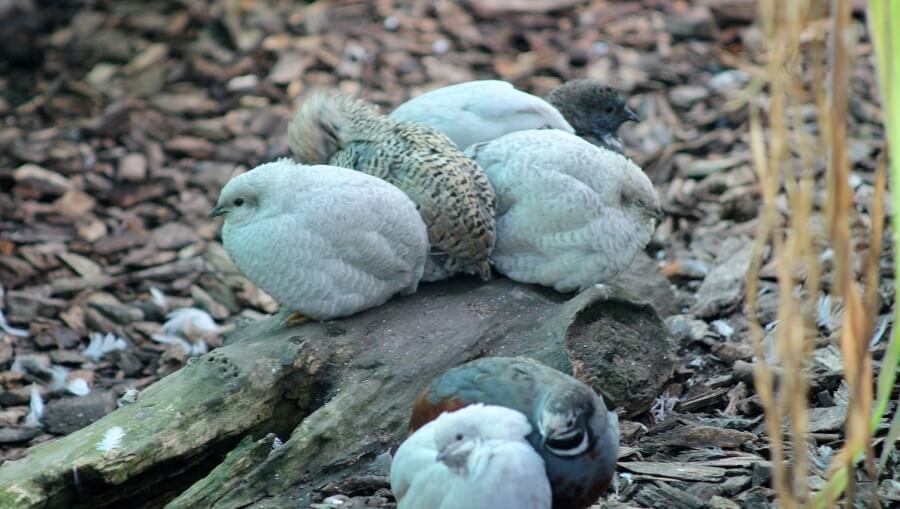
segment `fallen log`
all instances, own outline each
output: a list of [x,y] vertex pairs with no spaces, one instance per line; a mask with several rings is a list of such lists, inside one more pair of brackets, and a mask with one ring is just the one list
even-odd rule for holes
[[[628,416],[646,410],[673,372],[675,357],[667,329],[651,305],[635,300],[614,286],[595,286],[573,297],[499,278],[486,284],[464,279],[422,286],[416,295],[398,298],[378,308],[338,321],[285,328],[284,313],[239,329],[227,337],[225,346],[196,359],[143,391],[137,401],[72,434],[34,448],[26,458],[0,466],[0,507],[162,507],[179,508],[306,507],[324,492],[342,487],[386,482],[387,464],[383,453],[404,439],[409,412],[416,394],[436,376],[457,364],[486,355],[526,355],[584,380],[605,396],[611,408],[622,407]],[[116,444],[117,431],[125,433]]]

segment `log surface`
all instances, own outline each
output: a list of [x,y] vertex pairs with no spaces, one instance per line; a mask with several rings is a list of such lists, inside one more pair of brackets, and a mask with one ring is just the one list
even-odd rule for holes
[[[570,298],[548,290],[497,279],[487,284],[463,279],[423,286],[417,295],[394,299],[385,305],[339,321],[283,327],[284,313],[238,330],[226,338],[226,345],[203,356],[143,391],[136,403],[126,405],[84,429],[34,449],[28,457],[0,466],[0,507],[108,507],[115,506],[189,508],[306,507],[319,492],[353,479],[383,480],[388,468],[384,453],[404,439],[410,408],[417,393],[439,374],[456,365],[483,356],[529,356],[591,384],[613,407],[622,406],[628,415],[646,410],[673,372],[675,355],[666,327],[650,305],[637,302],[615,287],[597,286]],[[115,425],[126,431],[119,448],[104,453],[96,446]],[[272,447],[275,435],[285,442],[281,447]]]

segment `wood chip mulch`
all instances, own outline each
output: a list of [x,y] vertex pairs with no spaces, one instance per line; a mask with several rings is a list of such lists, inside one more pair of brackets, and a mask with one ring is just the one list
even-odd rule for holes
[[[0,3],[0,305],[8,324],[0,335],[0,461],[26,456],[29,447],[74,431],[112,411],[129,388],[140,389],[182,366],[190,356],[221,344],[221,332],[276,311],[277,305],[236,273],[218,239],[219,222],[206,218],[221,187],[235,173],[287,154],[286,124],[300,99],[313,88],[326,86],[365,96],[388,110],[417,93],[453,82],[498,77],[539,95],[576,76],[600,79],[620,88],[644,121],[622,128],[629,155],[647,171],[659,189],[667,216],[647,251],[673,288],[676,299],[661,306],[678,345],[681,362],[674,379],[650,412],[622,423],[622,452],[616,484],[600,507],[762,508],[773,502],[767,437],[752,377],[753,361],[743,294],[761,195],[750,159],[747,107],[740,105],[741,93],[761,64],[762,34],[752,23],[756,7],[752,0],[661,1],[493,0],[261,2],[230,0],[75,1],[18,0]],[[829,457],[842,445],[848,395],[835,338],[842,307],[822,294],[811,376],[812,486],[822,485]],[[870,46],[862,38],[853,67],[849,149],[858,220],[854,230],[865,253],[876,158],[884,141]],[[894,300],[889,233],[882,258],[881,317],[871,348],[878,361],[889,338]],[[777,325],[778,296],[771,256],[760,273],[759,315],[770,334]],[[189,306],[207,311],[215,326],[198,318],[166,340],[159,337],[168,312]],[[870,479],[859,473],[858,498],[871,496],[873,481],[884,504],[900,502],[900,478]],[[39,423],[29,418],[36,392],[46,405]],[[364,499],[371,505],[391,506],[390,498],[381,493]],[[812,127],[816,121],[815,104],[797,114]],[[818,213],[809,227],[825,239],[824,222]],[[823,166],[817,200],[825,198]],[[896,454],[886,470],[896,472]],[[864,35],[861,11],[855,21]]]

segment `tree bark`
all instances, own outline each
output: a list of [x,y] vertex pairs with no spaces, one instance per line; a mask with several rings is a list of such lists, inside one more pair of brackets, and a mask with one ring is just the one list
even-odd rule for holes
[[[481,356],[528,356],[583,379],[629,415],[646,410],[672,373],[676,356],[666,328],[652,306],[634,300],[613,286],[596,286],[569,299],[544,288],[520,285],[501,278],[486,284],[464,279],[422,286],[416,295],[395,299],[381,307],[342,320],[285,328],[284,313],[233,332],[223,347],[191,361],[187,366],[147,388],[135,403],[126,405],[82,430],[35,448],[26,458],[0,466],[0,507],[105,507],[112,506],[190,508],[307,507],[322,490],[386,483],[387,461],[383,453],[404,439],[410,409],[417,392],[447,369]],[[119,449],[101,453],[96,446],[114,425],[126,431]],[[285,443],[273,448],[275,435]]]

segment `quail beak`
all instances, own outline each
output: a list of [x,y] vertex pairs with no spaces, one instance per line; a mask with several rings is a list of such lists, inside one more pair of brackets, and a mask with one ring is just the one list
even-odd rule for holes
[[542,441],[545,443],[551,440],[565,440],[574,437],[579,434],[578,430],[574,429],[566,429],[568,430],[556,431],[552,432],[549,436],[545,437]]
[[655,218],[658,223],[660,223],[664,220],[665,216],[665,213],[661,206],[655,209]]
[[226,212],[225,208],[219,205],[216,205],[211,211],[208,218],[212,219],[216,217],[224,215]]
[[455,471],[459,469],[463,466],[465,462],[463,458],[455,454],[451,451],[440,451],[436,457],[436,461],[446,467],[452,471]]
[[640,122],[640,118],[635,111],[626,105],[625,108],[626,120],[637,122],[635,123]]

